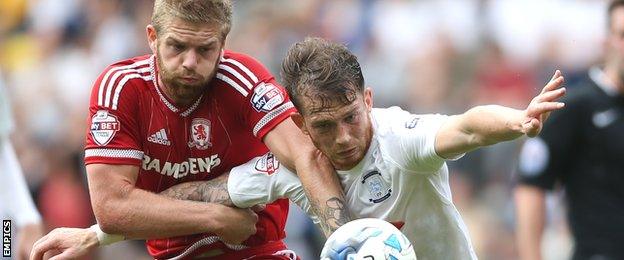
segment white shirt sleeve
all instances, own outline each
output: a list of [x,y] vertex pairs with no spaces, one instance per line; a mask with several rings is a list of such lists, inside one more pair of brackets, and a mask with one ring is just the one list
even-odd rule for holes
[[7,138],[0,138],[0,163],[3,169],[0,173],[0,181],[1,185],[0,196],[0,211],[4,211],[9,216],[13,217],[17,227],[21,227],[28,224],[41,223],[41,218],[32,200],[20,166],[12,146]]
[[263,156],[257,157],[242,165],[233,168],[230,172],[227,185],[229,194],[232,201],[238,208],[248,208],[258,204],[266,204],[271,203],[280,198],[288,198],[296,204],[317,222],[314,216],[311,215],[311,208],[300,181],[296,175],[278,162],[272,154],[268,153]]

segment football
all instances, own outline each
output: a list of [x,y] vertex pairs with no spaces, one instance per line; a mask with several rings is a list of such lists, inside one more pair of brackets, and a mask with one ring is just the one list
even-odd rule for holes
[[410,242],[401,231],[391,224],[381,219],[369,218],[364,218],[351,221],[342,226],[329,237],[324,246],[320,258],[323,260],[382,260],[386,259],[393,260],[412,260],[416,259],[414,249]]

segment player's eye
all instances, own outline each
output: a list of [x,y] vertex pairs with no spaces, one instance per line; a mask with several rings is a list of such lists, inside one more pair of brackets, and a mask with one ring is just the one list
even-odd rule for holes
[[324,129],[322,128],[326,128],[330,125],[326,123],[319,123],[321,124],[317,124],[316,123],[315,128]]
[[313,128],[314,128],[321,131],[324,131],[330,128],[331,126],[331,124],[327,122],[323,122],[315,124],[314,123]]
[[170,45],[176,52],[180,52],[184,50],[185,48],[185,46],[181,44],[177,43],[174,43]]
[[197,50],[200,54],[205,54],[210,52],[214,50],[216,46],[215,44],[209,44],[211,45],[206,45],[198,47]]
[[348,123],[353,123],[357,120],[357,116],[359,116],[355,113],[353,114],[351,114],[345,118],[345,121]]

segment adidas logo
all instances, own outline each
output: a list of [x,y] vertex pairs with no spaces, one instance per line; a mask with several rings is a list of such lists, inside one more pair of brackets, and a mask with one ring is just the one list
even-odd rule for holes
[[154,143],[168,146],[172,143],[168,140],[166,132],[164,128],[151,135],[147,138],[148,141]]

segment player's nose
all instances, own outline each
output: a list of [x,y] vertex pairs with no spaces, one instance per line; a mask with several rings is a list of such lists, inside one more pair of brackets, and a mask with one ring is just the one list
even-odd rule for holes
[[338,145],[347,144],[350,142],[351,138],[349,131],[348,126],[341,124],[339,124],[337,128],[336,139],[335,141]]
[[198,64],[198,60],[199,56],[196,52],[195,50],[191,50],[187,52],[186,52],[184,56],[183,57],[183,61],[182,65],[185,69],[193,71],[195,70]]

